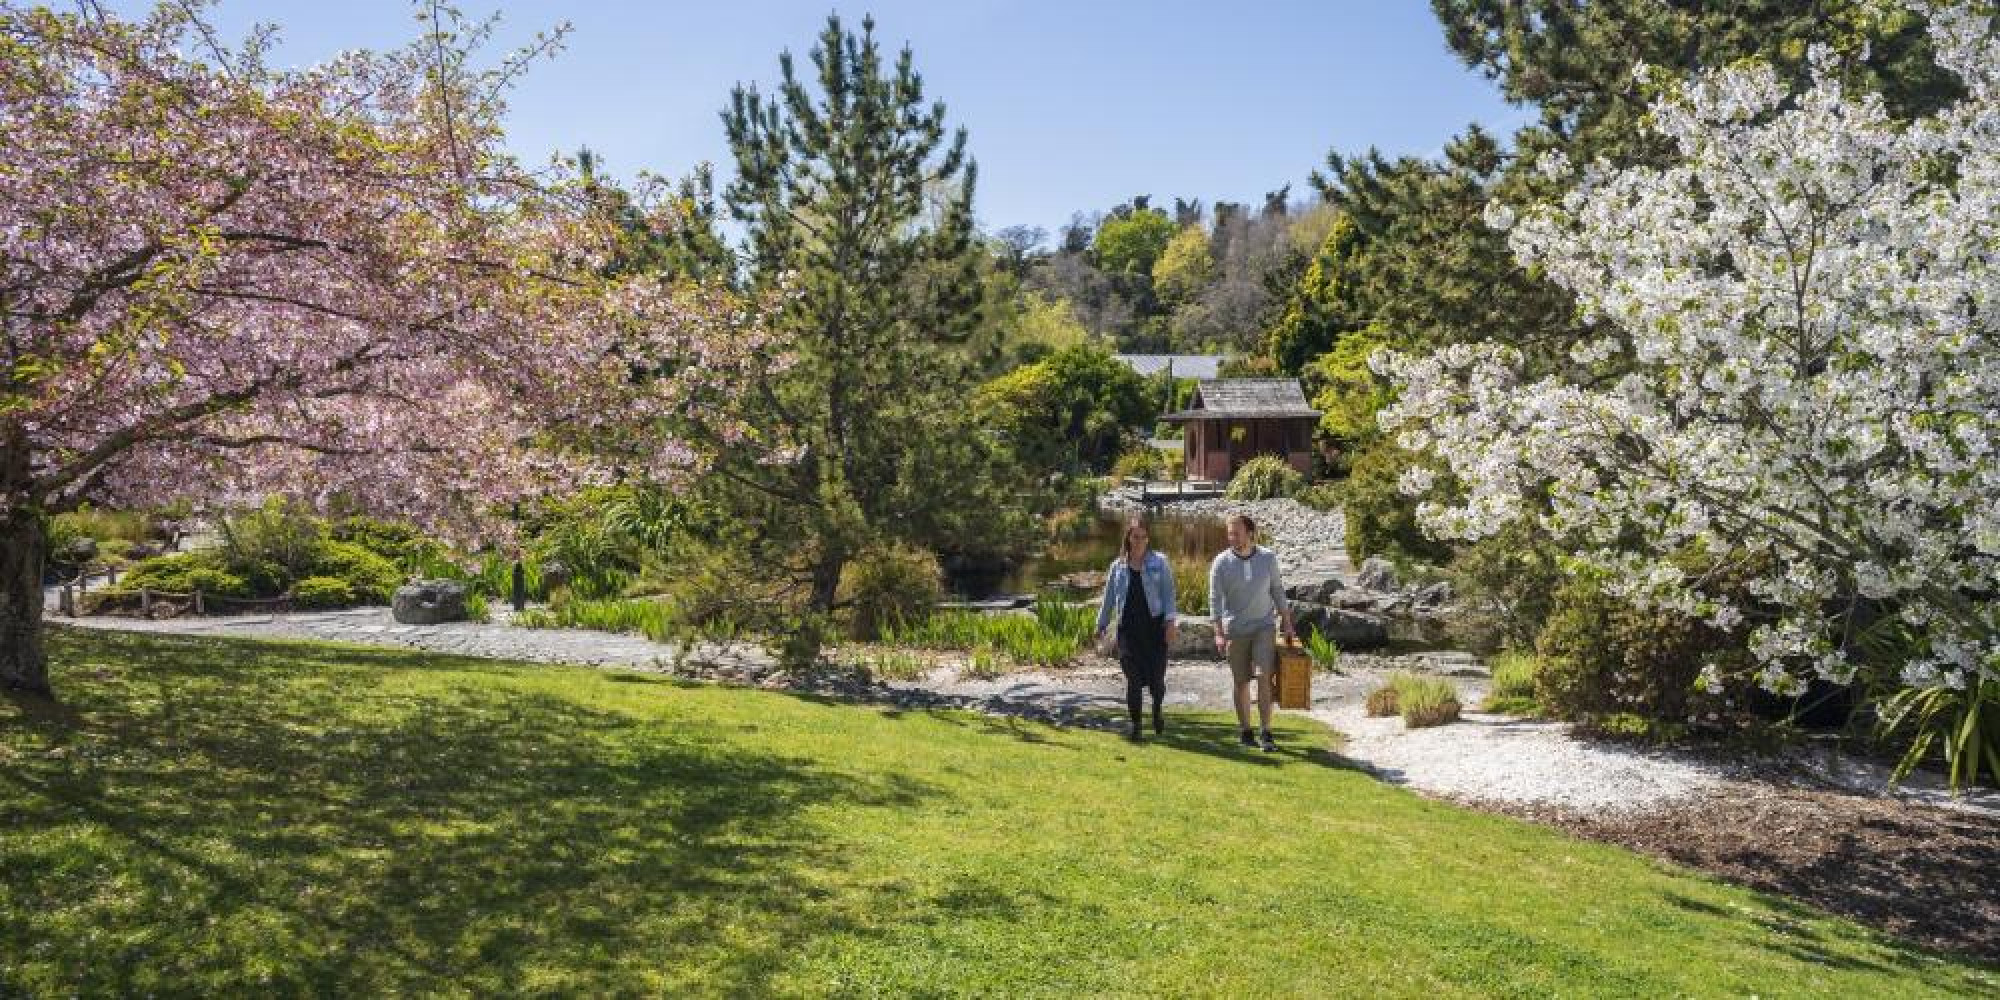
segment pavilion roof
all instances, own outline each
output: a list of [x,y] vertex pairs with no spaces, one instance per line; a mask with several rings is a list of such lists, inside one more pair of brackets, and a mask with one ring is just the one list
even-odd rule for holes
[[1206,419],[1243,418],[1318,418],[1322,413],[1310,406],[1297,379],[1281,378],[1204,379],[1198,383],[1188,409],[1167,415],[1162,420],[1181,422]]

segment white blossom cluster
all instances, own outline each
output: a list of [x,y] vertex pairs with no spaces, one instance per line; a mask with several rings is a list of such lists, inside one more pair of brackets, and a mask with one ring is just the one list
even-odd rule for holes
[[1428,356],[1380,355],[1375,365],[1400,391],[1380,419],[1408,447],[1430,450],[1447,464],[1457,487],[1445,497],[1422,469],[1404,477],[1427,528],[1442,537],[1480,539],[1518,516],[1545,516],[1548,528],[1579,543],[1584,561],[1610,572],[1619,596],[1734,626],[1751,610],[1704,592],[1666,557],[1689,546],[1741,556],[1759,614],[1749,639],[1765,688],[1795,692],[1808,677],[1848,680],[1857,609],[1890,609],[1924,639],[1900,669],[1906,685],[1959,687],[2000,673],[2000,332],[2000,42],[1974,11],[1925,7],[1940,63],[1963,78],[1965,99],[1917,123],[1893,121],[1878,97],[1843,92],[1826,52],[1813,52],[1813,86],[1793,94],[1771,68],[1746,63],[1675,85],[1652,108],[1651,125],[1677,145],[1679,163],[1666,169],[1587,167],[1559,204],[1489,212],[1488,223],[1508,229],[1517,258],[1570,290],[1603,339],[1576,347],[1578,368],[1608,376],[1527,379],[1515,352],[1495,345],[1455,345]]

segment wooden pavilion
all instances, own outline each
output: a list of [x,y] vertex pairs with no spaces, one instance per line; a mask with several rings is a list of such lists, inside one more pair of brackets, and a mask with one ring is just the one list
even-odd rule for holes
[[1272,378],[1200,380],[1186,410],[1165,415],[1162,420],[1183,425],[1183,448],[1188,478],[1228,482],[1240,466],[1258,456],[1275,454],[1305,476],[1313,475],[1313,432],[1321,413],[1308,404],[1297,379]]

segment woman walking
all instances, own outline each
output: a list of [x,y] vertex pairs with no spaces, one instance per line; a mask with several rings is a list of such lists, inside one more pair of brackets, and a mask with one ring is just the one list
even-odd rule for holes
[[1126,680],[1131,739],[1140,739],[1144,691],[1150,689],[1153,701],[1153,732],[1164,733],[1163,705],[1168,648],[1178,635],[1175,583],[1170,565],[1162,554],[1149,548],[1150,536],[1145,520],[1136,514],[1127,522],[1120,553],[1109,568],[1095,628],[1100,645],[1110,625],[1117,624],[1116,644],[1119,663]]

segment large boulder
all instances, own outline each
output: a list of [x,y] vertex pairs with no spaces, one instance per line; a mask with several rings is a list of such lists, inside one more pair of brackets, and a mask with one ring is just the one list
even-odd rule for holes
[[1439,581],[1417,590],[1412,600],[1415,606],[1422,609],[1434,609],[1442,607],[1453,598],[1453,586],[1447,581]]
[[1388,624],[1382,617],[1372,614],[1304,602],[1293,602],[1291,606],[1295,625],[1302,636],[1308,633],[1320,634],[1344,649],[1374,648],[1387,644],[1390,638]]
[[1384,594],[1353,588],[1349,588],[1338,592],[1327,603],[1334,607],[1352,610],[1366,610],[1374,608],[1384,598]]
[[1397,568],[1393,562],[1378,556],[1371,556],[1362,563],[1357,573],[1357,585],[1364,589],[1387,592],[1392,592],[1398,590],[1398,579]]
[[1338,578],[1329,577],[1325,579],[1292,584],[1286,588],[1287,597],[1293,600],[1318,604],[1331,604],[1345,587]]
[[1333,610],[1325,605],[1303,600],[1290,601],[1290,608],[1295,626],[1302,637],[1309,632],[1325,632],[1327,617]]
[[1359,649],[1376,648],[1388,644],[1390,637],[1388,624],[1383,618],[1370,614],[1342,609],[1330,609],[1325,621],[1324,635],[1343,649]]
[[1214,659],[1217,655],[1214,648],[1214,631],[1212,623],[1204,617],[1184,615],[1179,618],[1177,641],[1170,646],[1169,657],[1176,659]]
[[404,585],[395,591],[392,601],[392,615],[397,623],[417,625],[433,625],[464,620],[468,617],[467,590],[464,585],[454,581],[440,580],[420,580]]
[[539,569],[544,588],[551,589],[568,586],[572,579],[572,572],[565,562],[555,559],[550,559],[540,564]]
[[96,540],[88,536],[77,536],[65,543],[54,555],[57,560],[68,565],[81,565],[99,557],[99,546]]

